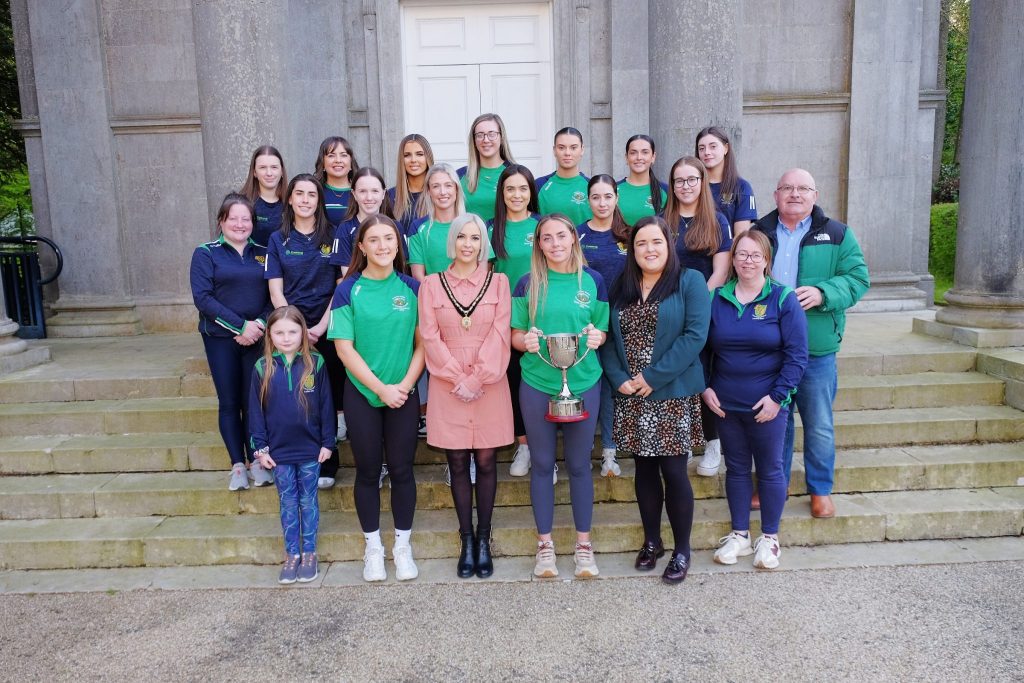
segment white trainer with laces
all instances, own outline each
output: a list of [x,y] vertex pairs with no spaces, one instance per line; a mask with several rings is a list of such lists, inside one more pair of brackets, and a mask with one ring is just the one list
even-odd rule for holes
[[776,569],[779,565],[781,550],[779,544],[778,539],[767,535],[761,535],[754,544],[754,554],[753,567],[760,569]]
[[574,574],[578,578],[590,578],[598,576],[599,572],[594,556],[593,548],[591,543],[583,543],[577,542],[575,546],[574,556],[575,570]]
[[364,553],[364,564],[363,575],[364,581],[371,582],[385,581],[387,577],[385,566],[385,552],[383,546],[367,546]]
[[529,473],[531,461],[530,458],[530,450],[528,444],[519,444],[515,452],[513,460],[510,466],[509,475],[518,477],[525,476]]
[[228,487],[229,491],[236,491],[242,489],[249,490],[249,477],[244,463],[236,463],[232,468]]
[[612,448],[604,448],[602,451],[602,458],[601,477],[616,477],[621,476],[621,469],[616,458],[616,449]]
[[253,481],[254,486],[259,487],[268,486],[274,484],[274,476],[272,470],[265,469],[258,460],[254,460],[250,465],[249,474]]
[[418,574],[418,568],[414,561],[412,553],[411,545],[393,546],[393,556],[396,567],[396,579],[400,581],[411,580],[417,578]]
[[337,424],[336,441],[339,443],[343,442],[347,440],[347,425],[344,413],[339,413],[337,417]]
[[553,578],[558,576],[558,570],[556,564],[556,557],[552,541],[543,541],[538,543],[538,547],[533,575],[540,578]]
[[323,490],[329,489],[335,486],[336,482],[336,479],[332,477],[319,477],[317,483],[318,489]]
[[719,540],[719,547],[714,554],[714,561],[721,564],[729,565],[736,564],[738,556],[749,556],[754,552],[752,548],[749,533],[745,535],[732,530],[727,536],[723,537]]
[[703,455],[696,468],[697,474],[707,477],[713,477],[718,475],[719,470],[722,458],[721,453],[721,444],[720,439],[713,439],[708,441]]
[[[383,463],[381,470],[379,478],[378,487],[379,489],[383,487],[384,482],[388,475],[389,474],[387,465]],[[390,487],[390,480],[389,482],[389,489]],[[449,484],[450,486],[450,479]]]

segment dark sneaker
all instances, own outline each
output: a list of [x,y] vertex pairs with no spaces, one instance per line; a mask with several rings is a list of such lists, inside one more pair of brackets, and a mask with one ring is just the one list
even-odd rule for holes
[[281,570],[278,580],[280,584],[291,584],[296,582],[301,559],[300,555],[287,556]]
[[297,577],[297,582],[310,582],[316,579],[318,575],[318,562],[316,553],[303,553],[301,556],[301,563],[298,568]]

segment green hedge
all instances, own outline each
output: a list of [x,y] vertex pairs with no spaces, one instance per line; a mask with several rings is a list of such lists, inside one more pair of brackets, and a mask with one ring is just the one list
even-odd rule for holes
[[956,246],[956,234],[958,214],[958,203],[946,203],[931,205],[929,249],[929,271],[935,278],[936,289],[935,294],[936,302],[944,304],[944,293],[952,286],[954,274]]

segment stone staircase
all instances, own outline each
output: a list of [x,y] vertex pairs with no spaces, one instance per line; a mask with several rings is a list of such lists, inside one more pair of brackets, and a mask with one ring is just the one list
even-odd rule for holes
[[[277,563],[282,551],[275,489],[227,490],[228,458],[216,430],[216,402],[196,335],[154,335],[115,343],[114,353],[100,353],[81,342],[49,342],[55,362],[0,379],[0,569],[31,569]],[[1020,536],[1024,527],[1024,413],[1004,404],[1009,379],[976,371],[992,359],[977,350],[910,334],[908,321],[878,315],[881,323],[862,323],[864,337],[878,336],[877,346],[856,345],[840,356],[840,390],[836,406],[836,518],[811,519],[798,454],[790,500],[781,525],[784,546],[995,536]],[[418,507],[413,540],[417,559],[454,557],[458,550],[455,515],[443,476],[444,455],[421,442],[417,454]],[[631,460],[623,459],[623,477],[602,480],[595,465],[595,545],[599,552],[629,552],[640,546],[642,533],[634,498]],[[338,487],[321,493],[320,555],[325,562],[361,559],[363,542],[354,511],[352,456],[344,443]],[[535,547],[528,478],[512,478],[500,467],[494,536],[497,554],[532,555]],[[692,541],[694,549],[711,549],[730,526],[722,479],[692,476],[697,502]],[[566,477],[556,486],[556,546],[571,547],[572,531]],[[511,448],[498,454],[503,463],[511,459]],[[381,498],[388,508],[387,484]]]

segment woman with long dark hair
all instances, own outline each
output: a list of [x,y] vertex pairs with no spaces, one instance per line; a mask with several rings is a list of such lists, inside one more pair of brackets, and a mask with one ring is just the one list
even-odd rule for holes
[[699,272],[679,266],[667,223],[659,217],[642,218],[633,228],[625,269],[612,287],[609,341],[600,351],[605,374],[616,388],[614,433],[618,449],[634,455],[636,496],[646,539],[635,560],[636,569],[651,571],[665,551],[660,531],[663,508],[667,512],[673,535],[674,550],[662,576],[667,584],[684,581],[690,564],[690,536],[694,507],[693,492],[687,474],[687,454],[702,442],[699,395],[705,386],[700,354],[707,336],[709,313],[707,288]]
[[[330,264],[333,238],[332,227],[325,214],[323,188],[312,174],[297,174],[288,184],[281,229],[272,235],[268,249],[265,273],[274,307],[294,305],[304,314],[310,342],[323,357],[331,385],[333,404],[336,410],[343,410],[344,368],[334,348],[326,336],[330,315],[330,301],[338,278],[338,269]],[[318,482],[321,489],[333,487],[339,463],[338,452],[335,447],[330,459],[322,465]],[[339,420],[338,431],[342,431],[343,425]]]
[[630,173],[618,185],[620,201],[620,209],[627,224],[633,225],[641,218],[662,213],[668,194],[666,185],[658,180],[652,167],[656,159],[656,146],[653,138],[644,134],[637,134],[628,138],[625,149],[625,157]]
[[342,136],[330,136],[321,143],[317,155],[314,174],[317,180],[321,184],[326,217],[335,229],[344,219],[345,213],[351,200],[351,190],[354,174],[359,168],[352,145]]
[[731,233],[734,238],[749,228],[758,217],[753,190],[748,181],[739,176],[734,155],[728,135],[720,127],[713,126],[702,129],[697,135],[695,141],[695,156],[701,159],[707,170],[710,190],[718,209],[725,217],[731,228]]
[[284,162],[280,152],[274,146],[264,145],[253,151],[247,178],[240,192],[253,203],[255,219],[252,237],[256,243],[265,246],[269,243],[270,235],[280,228],[286,188],[286,174]]
[[398,148],[398,159],[396,168],[395,185],[387,190],[387,196],[392,206],[393,216],[404,234],[415,220],[425,215],[425,208],[418,202],[425,188],[426,174],[435,163],[432,149],[426,138],[419,134],[414,133],[405,136],[400,142]]

